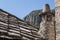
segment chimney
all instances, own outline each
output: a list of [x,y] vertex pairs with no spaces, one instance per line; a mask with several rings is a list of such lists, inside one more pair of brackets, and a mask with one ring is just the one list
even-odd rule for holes
[[50,12],[50,8],[49,4],[45,4],[43,7],[43,12],[42,10],[43,13]]

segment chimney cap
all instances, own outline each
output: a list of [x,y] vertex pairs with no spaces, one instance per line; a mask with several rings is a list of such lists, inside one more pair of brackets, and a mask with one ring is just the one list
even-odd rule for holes
[[50,12],[50,8],[49,4],[45,4],[43,7],[43,12],[42,10],[43,13],[48,12]]

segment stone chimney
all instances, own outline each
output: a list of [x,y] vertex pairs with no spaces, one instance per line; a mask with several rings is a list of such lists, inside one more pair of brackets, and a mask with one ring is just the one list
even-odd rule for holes
[[43,7],[43,12],[45,13],[46,12],[50,12],[50,8],[49,4],[45,4]]
[[40,24],[40,28],[38,34],[40,34],[41,38],[45,39],[46,40],[55,40],[54,37],[55,36],[54,31],[54,16],[52,12],[51,14],[50,7],[48,4],[45,4],[41,15],[42,16],[42,20]]

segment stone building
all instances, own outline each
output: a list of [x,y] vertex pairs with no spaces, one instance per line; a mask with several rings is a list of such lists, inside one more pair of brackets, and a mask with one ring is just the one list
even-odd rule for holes
[[39,15],[42,16],[42,20],[40,24],[40,28],[38,32],[39,35],[40,33],[40,37],[46,40],[55,40],[55,29],[54,22],[55,18],[54,20],[55,16],[54,13],[51,12],[50,9],[49,5],[47,4],[46,3],[41,14]]
[[60,0],[55,0],[55,15],[56,27],[56,40],[60,40]]
[[[56,11],[53,10],[51,11],[51,9],[50,9],[49,5],[47,3],[42,10],[36,10],[31,12],[31,13],[24,18],[25,21],[22,20],[17,17],[1,9],[0,9],[0,39],[19,39],[19,40],[22,39],[22,40],[36,40],[39,39],[39,40],[60,40],[60,27],[59,26],[60,26],[60,20],[59,17],[60,17],[60,14],[59,14],[60,13],[59,10],[60,10],[60,4],[59,4],[60,3],[59,0],[57,0],[55,1],[56,5],[55,6],[56,8],[55,8]],[[56,21],[56,24],[55,24],[55,21]],[[37,29],[37,28],[39,28]],[[40,29],[38,30],[38,29]],[[54,13],[55,13],[55,14]],[[55,28],[56,27],[56,28]],[[55,31],[56,30],[56,31]],[[56,39],[55,39],[56,38]]]
[[24,21],[20,19],[14,15],[11,14],[1,9],[0,10],[0,40],[36,40],[40,38],[40,37],[37,33],[38,29],[36,28],[32,25],[28,23],[27,23]]

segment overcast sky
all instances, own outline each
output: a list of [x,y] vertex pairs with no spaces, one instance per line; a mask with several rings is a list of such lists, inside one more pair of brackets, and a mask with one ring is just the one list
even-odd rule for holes
[[44,4],[48,3],[50,5],[51,9],[54,9],[55,8],[54,4],[54,0],[0,0],[0,8],[16,16],[22,19],[22,18],[31,12],[31,11],[36,10],[42,9]]

